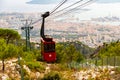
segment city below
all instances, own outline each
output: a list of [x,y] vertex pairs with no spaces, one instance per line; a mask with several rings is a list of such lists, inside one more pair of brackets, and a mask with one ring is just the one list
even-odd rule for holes
[[[79,13],[76,13],[77,16],[75,16],[71,14],[63,16],[64,15],[58,16],[51,16],[46,19],[45,28],[45,35],[49,35],[54,38],[55,41],[58,42],[75,41],[79,41],[89,46],[90,47],[96,47],[102,45],[104,43],[108,43],[114,41],[116,41],[120,39],[120,27],[119,22],[120,24],[120,18],[116,16],[109,16],[94,18],[89,19],[91,20],[82,20],[79,18]],[[41,19],[41,13],[0,13],[0,27],[3,28],[8,28],[17,30],[22,36],[22,38],[25,38],[25,34],[24,30],[21,30],[21,27],[25,26],[25,22],[21,21],[26,19],[30,20],[34,21],[33,22],[39,19]],[[37,23],[30,26],[33,26],[33,28],[30,32],[30,33],[31,39],[30,37],[31,42],[40,43],[40,35],[41,21],[40,21]]]

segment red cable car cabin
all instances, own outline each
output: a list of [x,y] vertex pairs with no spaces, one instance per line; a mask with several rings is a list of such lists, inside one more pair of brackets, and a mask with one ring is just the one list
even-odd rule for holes
[[50,38],[44,35],[44,28],[45,18],[49,16],[49,12],[47,12],[41,16],[42,18],[41,32],[40,34],[42,39],[41,40],[41,52],[43,60],[47,62],[55,62],[56,58],[55,45],[55,43],[52,38]]
[[56,56],[55,47],[55,43],[52,38],[43,38],[45,39],[41,39],[41,52],[43,60],[47,62],[52,62],[56,61]]

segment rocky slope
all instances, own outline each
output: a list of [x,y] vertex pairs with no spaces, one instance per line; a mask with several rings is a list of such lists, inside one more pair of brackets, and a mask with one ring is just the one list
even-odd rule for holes
[[[103,67],[99,66],[100,67],[93,66],[93,67],[91,66],[86,68],[86,67],[81,68],[77,69],[73,68],[69,69],[67,67],[67,69],[62,66],[59,65],[61,64],[55,64],[57,63],[51,64],[47,64],[46,62],[45,66],[45,70],[41,72],[37,71],[34,71],[29,68],[25,65],[21,66],[23,67],[22,72],[24,72],[24,74],[23,75],[25,80],[27,79],[28,80],[40,80],[44,77],[45,77],[44,75],[48,74],[50,72],[56,72],[61,75],[59,76],[63,78],[60,79],[65,80],[92,80],[90,79],[95,80],[120,80],[120,69],[119,67],[107,66],[101,66]],[[13,59],[5,61],[5,70],[3,74],[2,67],[2,63],[0,60],[0,80],[21,80],[21,77],[22,75],[20,71],[21,71],[20,65],[19,67],[17,60],[18,62],[18,59]],[[43,64],[41,61],[40,64]]]

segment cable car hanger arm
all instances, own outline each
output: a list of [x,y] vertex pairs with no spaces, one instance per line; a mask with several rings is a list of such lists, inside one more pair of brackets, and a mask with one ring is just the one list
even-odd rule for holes
[[42,19],[42,22],[40,34],[43,39],[45,39],[44,30],[45,18],[49,16],[51,14],[48,12],[45,13],[41,15]]

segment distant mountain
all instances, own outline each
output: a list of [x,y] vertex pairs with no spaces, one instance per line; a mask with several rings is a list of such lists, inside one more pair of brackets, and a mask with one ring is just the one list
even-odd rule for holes
[[116,22],[120,21],[120,18],[118,17],[113,16],[111,17],[104,17],[94,18],[90,19],[93,21],[106,22]]

